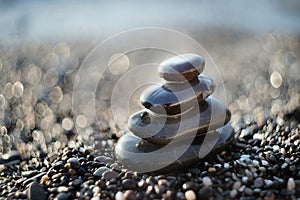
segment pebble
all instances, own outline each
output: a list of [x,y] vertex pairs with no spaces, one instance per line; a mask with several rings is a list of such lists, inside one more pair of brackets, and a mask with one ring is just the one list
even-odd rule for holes
[[[161,145],[169,143],[172,139],[179,135],[183,138],[188,138],[193,131],[197,130],[198,134],[203,133],[201,134],[207,133],[207,128],[213,129],[221,127],[229,121],[231,117],[230,113],[222,103],[218,100],[210,96],[206,101],[207,108],[200,112],[196,109],[192,109],[188,111],[181,115],[181,117],[171,115],[167,116],[161,115],[156,115],[146,109],[141,110],[131,115],[128,121],[128,127],[131,132],[137,136],[145,139],[152,143]],[[211,111],[214,109],[214,112]]]
[[208,177],[204,177],[203,180],[203,185],[207,187],[207,186],[211,186],[212,184],[212,182],[210,178]]
[[[185,182],[182,186],[182,189],[185,191],[190,190],[197,191],[199,187],[199,185],[198,184],[191,181],[187,181],[189,182]],[[203,181],[204,183],[204,180]]]
[[209,96],[213,93],[215,89],[215,85],[212,80],[208,76],[200,75],[197,79],[192,82],[188,82],[183,84],[174,84],[166,83],[161,86],[154,86],[147,89],[143,92],[140,98],[140,102],[145,108],[149,109],[153,112],[164,115],[175,115],[180,113],[186,111],[195,105],[195,103],[202,102]]
[[295,188],[295,182],[293,178],[289,178],[287,184],[287,190],[290,191],[294,190]]
[[212,187],[208,186],[210,187],[203,187],[199,190],[198,194],[198,198],[201,199],[207,199],[213,194],[213,190]]
[[37,199],[41,200],[45,200],[47,199],[47,195],[45,190],[43,186],[34,181],[34,182],[29,185],[27,195],[29,200],[33,200]]
[[115,196],[115,200],[124,200],[124,196],[123,192],[119,191],[118,191]]
[[241,182],[237,181],[233,184],[232,189],[239,189],[241,186]]
[[264,182],[267,188],[271,187],[273,185],[273,181],[271,180],[265,179]]
[[60,193],[66,192],[64,193],[68,192],[68,187],[65,186],[61,186],[57,188],[57,192]]
[[39,173],[38,170],[31,170],[29,171],[23,171],[21,174],[22,176],[27,177],[29,178],[38,174]]
[[280,148],[278,145],[274,145],[273,147],[273,151],[276,152],[278,152]]
[[268,166],[269,164],[266,160],[262,160],[261,162],[263,166]]
[[103,171],[102,177],[107,180],[114,179],[112,178],[117,178],[119,174],[117,172],[113,171],[105,171],[104,173]]
[[203,58],[201,56],[193,54],[183,54],[179,56],[175,56],[168,59],[161,63],[158,69],[158,71],[161,77],[168,81],[174,81],[178,82],[190,80],[192,79],[198,75],[203,71],[205,62]]
[[230,191],[230,196],[231,198],[235,198],[237,196],[238,192],[236,189],[234,189]]
[[260,178],[257,178],[255,179],[253,184],[255,188],[259,188],[263,186],[264,183],[262,178],[258,177]]
[[122,186],[126,189],[135,189],[137,185],[136,181],[132,179],[124,179],[122,182]]
[[69,183],[69,186],[73,186],[75,188],[80,187],[82,183],[82,180],[80,179],[76,179]]
[[196,200],[197,198],[195,192],[192,190],[187,190],[185,193],[185,198],[188,200]]
[[271,191],[268,191],[265,196],[264,199],[265,200],[275,200],[276,198],[275,194]]
[[32,182],[36,180],[38,180],[43,177],[46,173],[47,172],[42,172],[30,178],[26,179],[23,183],[23,185],[27,185]]
[[216,168],[212,167],[209,167],[208,170],[208,172],[213,173],[217,171]]
[[95,161],[106,164],[111,163],[113,163],[114,162],[112,158],[105,156],[98,156],[94,158],[94,162]]
[[11,163],[12,162],[16,163],[21,161],[22,160],[22,156],[21,155],[18,151],[11,151],[8,153],[4,154],[2,158],[0,158],[0,165],[3,164]]
[[126,190],[123,197],[124,197],[124,200],[136,200],[137,199],[136,194],[133,190]]
[[101,167],[97,169],[93,174],[93,176],[97,177],[101,177],[102,176],[104,172],[108,171],[110,169],[107,167]]
[[80,167],[80,163],[77,158],[69,158],[67,161],[67,163],[70,163],[72,168],[76,169]]
[[162,185],[157,185],[157,183],[154,187],[154,189],[155,193],[160,195],[166,192],[167,189],[166,186]]
[[[202,145],[201,139],[199,143],[195,142],[189,147],[179,159],[178,161],[174,162],[174,156],[159,156],[160,162],[146,162],[142,163],[135,159],[127,152],[138,153],[142,153],[141,156],[145,155],[143,160],[148,159],[146,154],[144,153],[155,150],[157,146],[140,138],[136,136],[131,133],[127,133],[119,139],[118,143],[116,147],[116,155],[125,163],[132,168],[139,169],[140,171],[141,167],[143,170],[150,171],[157,168],[161,172],[172,172],[180,170],[178,169],[183,169],[191,165],[191,163],[196,163],[199,159],[199,151]],[[212,151],[213,152],[218,151],[225,146],[230,144],[232,139],[233,134],[231,125],[229,124],[223,127],[222,132],[223,133],[215,132],[210,133],[212,140],[216,139],[217,141]],[[184,148],[186,147],[184,143],[175,143],[167,148],[165,153],[169,155],[174,155],[173,148]],[[165,167],[164,163],[171,163],[167,168],[163,168]],[[216,168],[212,168],[215,170],[211,172],[216,172]],[[144,145],[139,145],[142,143]]]
[[245,189],[245,193],[250,196],[254,195],[253,194],[253,190],[250,188],[246,187]]
[[68,193],[59,193],[55,198],[54,200],[68,200],[70,196]]

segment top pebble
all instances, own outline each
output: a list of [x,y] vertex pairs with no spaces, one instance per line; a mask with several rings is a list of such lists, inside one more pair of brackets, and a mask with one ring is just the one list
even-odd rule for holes
[[168,81],[178,82],[189,81],[193,79],[199,75],[204,69],[205,61],[201,56],[194,54],[183,54],[181,55],[172,57],[162,62],[158,68],[158,71],[161,77]]

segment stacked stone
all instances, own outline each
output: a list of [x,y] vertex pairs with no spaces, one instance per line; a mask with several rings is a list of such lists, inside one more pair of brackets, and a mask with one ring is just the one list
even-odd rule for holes
[[[215,90],[215,84],[211,78],[200,74],[204,71],[205,61],[201,56],[193,54],[185,54],[173,57],[161,63],[158,69],[159,75],[166,81],[163,85],[151,87],[143,92],[140,99],[141,104],[146,108],[134,114],[129,118],[128,125],[131,132],[124,135],[119,141],[116,148],[116,153],[118,157],[128,165],[132,166],[136,165],[135,158],[124,152],[142,153],[155,151],[172,142],[171,147],[174,151],[187,140],[193,140],[189,148],[185,151],[181,157],[170,164],[164,169],[171,169],[183,167],[195,162],[199,157],[198,152],[205,141],[204,138],[206,134],[213,134],[216,141],[212,149],[212,153],[217,151],[228,145],[232,138],[233,132],[230,124],[228,124],[231,116],[230,111],[220,102],[216,99],[210,96]],[[159,162],[169,162],[170,157],[162,161],[160,157]],[[155,160],[150,161],[155,163]]]

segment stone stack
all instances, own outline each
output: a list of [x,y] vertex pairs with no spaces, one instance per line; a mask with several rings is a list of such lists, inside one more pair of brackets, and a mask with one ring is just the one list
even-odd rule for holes
[[[201,56],[193,54],[185,54],[173,57],[161,63],[158,69],[159,75],[166,81],[163,85],[151,87],[143,92],[140,99],[141,104],[146,108],[130,116],[128,123],[129,128],[132,133],[128,133],[121,137],[116,147],[116,155],[124,164],[136,170],[142,170],[146,167],[145,171],[157,171],[162,170],[167,171],[179,169],[197,162],[201,158],[205,156],[209,152],[214,153],[225,147],[229,144],[233,137],[233,132],[229,122],[231,115],[224,105],[216,99],[210,96],[215,90],[215,85],[212,79],[206,76],[200,74],[204,71],[205,61]],[[181,151],[180,155],[175,155],[177,151]],[[159,155],[154,156],[156,151]],[[147,153],[150,159],[147,158]]]

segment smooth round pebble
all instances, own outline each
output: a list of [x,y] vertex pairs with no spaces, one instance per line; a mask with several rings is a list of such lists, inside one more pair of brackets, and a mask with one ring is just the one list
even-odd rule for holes
[[70,196],[68,193],[59,193],[55,198],[54,200],[68,200]]
[[101,177],[102,176],[104,172],[108,171],[110,169],[107,167],[101,167],[99,168],[92,174],[96,177]]
[[115,196],[115,200],[124,200],[124,196],[123,192],[119,191],[118,191]]
[[122,186],[126,189],[135,189],[137,185],[136,181],[132,179],[124,179],[122,182]]
[[33,200],[37,198],[38,196],[39,198],[39,200],[45,200],[47,199],[47,195],[45,190],[43,186],[39,184],[35,181],[34,182],[30,184],[28,189],[27,192],[27,196],[29,200]]
[[185,198],[188,200],[196,200],[197,198],[195,192],[193,190],[189,190],[185,192]]
[[236,189],[234,189],[230,191],[230,196],[231,198],[235,198],[237,196],[238,192]]
[[187,110],[197,104],[202,102],[213,93],[215,89],[215,85],[212,80],[213,79],[203,75],[201,75],[189,82],[183,83],[166,83],[161,86],[154,86],[150,87],[143,92],[140,98],[140,101],[143,106],[148,109],[155,113],[163,115],[175,115],[183,112]]
[[117,172],[113,171],[105,171],[102,175],[103,178],[107,180],[114,179],[112,178],[117,178],[119,174]]
[[183,54],[181,55],[172,57],[162,62],[158,68],[159,75],[163,78],[168,81],[173,81],[180,82],[190,80],[197,76],[198,75],[203,71],[205,63],[204,59],[200,56],[195,54]]
[[136,194],[133,190],[126,190],[124,194],[124,200],[136,200],[137,199]]
[[76,158],[69,158],[67,161],[67,163],[70,163],[72,168],[76,169],[80,167],[80,163],[78,159]]
[[112,158],[105,156],[98,156],[94,158],[94,162],[95,161],[106,164],[111,163],[113,163],[114,162]]
[[202,183],[203,181],[203,185],[207,187],[207,186],[211,186],[212,184],[212,182],[210,178],[208,177],[204,177]]
[[128,122],[128,126],[131,132],[132,132],[137,136],[145,139],[155,144],[160,144],[160,145],[169,143],[172,139],[180,137],[185,140],[198,134],[202,134],[207,133],[208,129],[211,130],[221,127],[229,121],[231,117],[231,114],[222,103],[213,97],[210,97],[206,100],[207,104],[207,108],[201,111],[200,113],[198,109],[192,109],[188,111],[180,116],[168,116],[154,115],[145,109],[135,113],[129,118]]
[[295,188],[295,182],[293,178],[289,178],[287,184],[287,190],[290,191],[294,190]]

